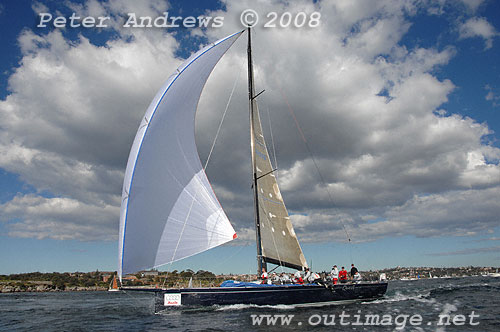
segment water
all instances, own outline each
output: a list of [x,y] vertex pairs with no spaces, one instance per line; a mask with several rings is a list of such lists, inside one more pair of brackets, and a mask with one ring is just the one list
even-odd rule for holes
[[[71,292],[49,293],[22,293],[0,294],[0,331],[216,331],[249,331],[264,330],[279,331],[288,330],[305,331],[309,330],[322,331],[340,330],[367,331],[500,331],[500,278],[471,277],[452,279],[428,279],[412,281],[398,281],[390,282],[388,291],[385,297],[375,301],[343,305],[301,308],[293,306],[277,306],[263,307],[240,305],[202,308],[174,309],[157,314],[154,313],[154,300],[152,295],[133,292]],[[367,325],[377,322],[370,320],[366,321],[367,315],[379,315],[379,325]],[[262,316],[260,327],[256,321],[252,322],[252,314],[255,320]],[[444,318],[439,326],[439,314]],[[410,323],[410,316],[415,316],[414,320]],[[339,315],[344,315],[342,322]],[[272,318],[277,321],[272,325]],[[266,317],[270,317],[269,325]],[[290,319],[287,325],[286,319]]]

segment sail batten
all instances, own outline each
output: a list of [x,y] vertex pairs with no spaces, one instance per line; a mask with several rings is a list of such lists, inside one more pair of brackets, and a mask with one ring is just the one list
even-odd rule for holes
[[[235,232],[214,193],[204,171],[196,148],[194,132],[194,118],[201,92],[209,75],[220,58],[243,32],[238,32],[214,43],[197,52],[182,64],[157,93],[142,120],[132,146],[124,179],[120,220],[119,255],[118,273],[120,277],[124,274],[169,263],[204,251],[232,240],[235,236]],[[182,223],[168,222],[179,219]]]

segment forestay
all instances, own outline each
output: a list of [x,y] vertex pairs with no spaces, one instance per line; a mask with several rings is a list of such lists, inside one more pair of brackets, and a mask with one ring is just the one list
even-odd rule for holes
[[155,267],[187,257],[225,243],[237,237],[235,232],[212,190],[200,161],[195,142],[194,128],[196,108],[204,85],[215,65],[242,32],[238,32],[209,45],[192,56],[179,67],[176,73],[169,78],[154,98],[141,123],[132,146],[125,174],[122,196],[119,242],[119,260],[118,273],[120,277],[124,274]]

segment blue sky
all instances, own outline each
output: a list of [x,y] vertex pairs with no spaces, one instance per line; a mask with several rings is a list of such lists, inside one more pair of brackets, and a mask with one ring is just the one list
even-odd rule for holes
[[[380,0],[372,9],[360,2],[298,1],[288,5],[277,1],[225,3],[217,2],[146,1],[139,3],[119,1],[55,1],[15,1],[0,5],[0,146],[0,274],[36,271],[116,270],[119,209],[122,180],[128,153],[140,120],[157,89],[179,64],[201,45],[241,29],[238,16],[245,8],[254,8],[262,17],[269,12],[321,12],[320,28],[257,28],[255,42],[257,83],[267,90],[262,99],[261,112],[271,108],[282,192],[307,260],[319,271],[354,261],[362,270],[396,266],[499,266],[500,254],[500,164],[500,72],[499,3],[491,0],[437,1],[402,1],[397,7]],[[214,160],[207,173],[240,238],[231,244],[173,264],[166,269],[203,269],[218,272],[246,273],[255,270],[255,252],[250,192],[248,188],[248,136],[230,136],[248,131],[243,73],[225,125],[236,129],[223,131],[213,158],[232,152],[226,166]],[[197,122],[198,147],[203,160],[206,156],[220,116],[245,55],[245,43],[242,37],[214,70],[201,99]],[[224,27],[208,29],[120,29],[127,11],[157,17],[164,11],[180,16],[224,16]],[[112,25],[106,29],[37,28],[37,13],[46,11],[56,15],[111,15]],[[295,128],[280,89],[292,106],[335,201],[330,203]],[[354,243],[347,245],[340,224],[345,223]]]

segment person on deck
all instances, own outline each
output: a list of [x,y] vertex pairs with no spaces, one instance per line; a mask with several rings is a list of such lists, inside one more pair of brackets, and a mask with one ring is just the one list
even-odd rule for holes
[[312,272],[308,279],[309,284],[310,283],[319,283],[317,282],[321,281],[321,276],[317,273]]
[[337,284],[339,276],[339,271],[336,265],[335,264],[332,268],[331,273],[332,282],[334,285]]
[[350,270],[351,279],[354,279],[354,276],[357,272],[358,274],[358,269],[353,265],[355,264],[351,264],[351,272]]
[[274,272],[272,274],[271,280],[272,284],[276,285],[280,285],[281,283],[280,277]]
[[305,270],[304,281],[307,281],[308,282],[311,275],[311,273],[309,269],[309,268],[306,267]]
[[264,284],[267,284],[268,282],[268,275],[265,268],[262,268],[262,272],[261,277],[262,282],[260,283]]
[[288,275],[286,273],[282,272],[280,276],[281,284],[286,284],[290,283],[290,279]]
[[342,267],[340,271],[339,272],[339,279],[340,283],[346,283],[348,279],[347,270],[346,272],[345,267]]
[[301,273],[302,272],[298,271],[294,274],[294,283],[302,285],[303,283],[304,285],[304,280],[302,278]]
[[358,272],[357,271],[353,277],[353,282],[356,283],[360,283],[362,279],[360,273]]

